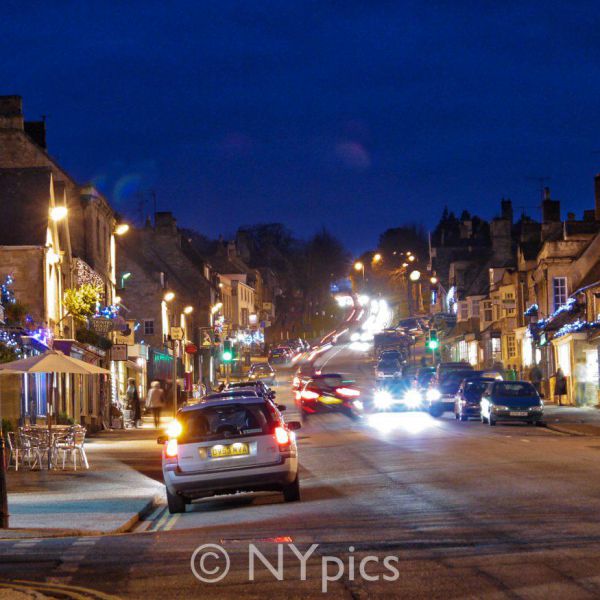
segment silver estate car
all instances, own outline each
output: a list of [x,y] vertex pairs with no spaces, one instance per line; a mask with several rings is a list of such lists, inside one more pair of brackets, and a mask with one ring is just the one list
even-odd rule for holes
[[298,451],[294,431],[302,426],[299,422],[290,422],[286,424],[280,412],[272,402],[256,396],[244,397],[214,398],[184,407],[179,411],[176,419],[169,426],[168,435],[159,437],[158,442],[162,444],[162,469],[167,492],[168,508],[171,513],[185,512],[185,507],[194,499],[216,495],[245,491],[282,491],[286,502],[300,500],[300,490],[298,472]]

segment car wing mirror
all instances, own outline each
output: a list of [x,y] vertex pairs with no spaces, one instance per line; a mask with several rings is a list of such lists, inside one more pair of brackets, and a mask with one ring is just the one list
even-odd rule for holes
[[277,405],[278,410],[282,412],[286,410],[287,409],[286,405],[280,404]]
[[168,436],[164,435],[162,435],[157,438],[157,444],[162,445],[164,445],[168,440]]
[[299,421],[291,421],[287,423],[287,428],[291,431],[295,431],[301,429],[302,425]]

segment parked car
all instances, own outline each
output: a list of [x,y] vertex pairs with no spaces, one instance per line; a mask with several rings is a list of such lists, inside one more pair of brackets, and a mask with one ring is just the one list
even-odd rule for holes
[[460,370],[453,369],[442,372],[440,376],[433,379],[427,391],[425,396],[427,408],[431,415],[435,417],[440,417],[445,411],[454,411],[455,396],[462,381],[474,373],[472,367],[468,369]]
[[230,390],[235,391],[241,389],[249,388],[255,390],[258,395],[269,396],[275,397],[276,393],[267,383],[260,379],[255,379],[251,380],[244,380],[227,383],[224,389],[225,391]]
[[289,348],[283,347],[277,347],[270,350],[268,355],[268,359],[269,363],[274,364],[284,364],[288,363],[291,358],[291,352]]
[[159,437],[157,442],[163,445],[162,458],[162,470],[167,492],[168,509],[170,513],[181,513],[192,500],[215,495],[239,492],[272,490],[282,492],[286,502],[300,500],[300,488],[298,472],[298,452],[294,431],[302,427],[299,422],[285,423],[281,414],[270,402],[255,396],[235,399],[215,399],[182,408],[169,428],[169,435]]
[[276,374],[274,370],[268,362],[264,363],[253,363],[250,368],[248,374],[249,379],[254,380],[262,380],[270,386],[276,385]]
[[501,381],[497,380],[487,386],[480,401],[481,411],[481,421],[493,426],[499,421],[518,421],[530,424],[539,424],[543,416],[543,402],[532,383],[524,381]]
[[377,380],[392,379],[399,379],[402,375],[402,367],[400,363],[397,359],[389,359],[385,358],[378,361],[375,370],[375,375]]
[[455,397],[454,413],[457,420],[465,421],[471,418],[475,418],[479,419],[481,414],[480,407],[480,401],[483,393],[489,384],[494,382],[495,378],[485,377],[467,377],[461,382]]
[[295,398],[303,420],[312,414],[324,412],[340,412],[351,418],[355,419],[362,416],[364,407],[360,398],[361,393],[351,378],[337,373],[328,373],[315,376],[308,381],[301,390],[296,391]]

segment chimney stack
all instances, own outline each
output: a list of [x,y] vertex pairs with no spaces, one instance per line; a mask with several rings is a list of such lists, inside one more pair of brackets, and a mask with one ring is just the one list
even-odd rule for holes
[[550,194],[550,190],[547,186],[544,190],[544,198],[542,204],[542,214],[544,223],[559,222],[561,221],[560,208],[560,201],[556,200],[552,200]]
[[596,221],[600,221],[600,174],[596,174],[594,184],[595,190],[595,217]]
[[22,107],[22,100],[21,96],[12,95],[10,96],[0,96],[0,129],[18,129],[23,130],[24,126]]
[[501,199],[501,218],[508,221],[512,224],[513,222],[513,212],[512,201],[509,199]]

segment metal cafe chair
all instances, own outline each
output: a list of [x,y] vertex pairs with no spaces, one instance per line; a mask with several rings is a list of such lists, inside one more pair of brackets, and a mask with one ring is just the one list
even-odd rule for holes
[[85,450],[85,444],[86,428],[79,426],[73,426],[66,435],[57,438],[56,443],[56,455],[58,460],[58,454],[62,452],[62,468],[65,469],[67,454],[70,454],[73,462],[73,469],[77,470],[78,457],[83,467],[89,470],[89,464]]
[[8,451],[8,456],[7,465],[9,469],[11,465],[14,466],[15,471],[18,471],[19,467],[20,457],[21,459],[18,437],[16,433],[12,431],[7,432]]
[[[50,433],[47,429],[31,428],[20,434],[24,442],[24,446],[28,451],[30,466],[32,470],[37,466],[39,466],[40,470],[43,468],[44,460],[48,458],[48,454],[50,450]],[[30,462],[32,458],[34,462]]]

